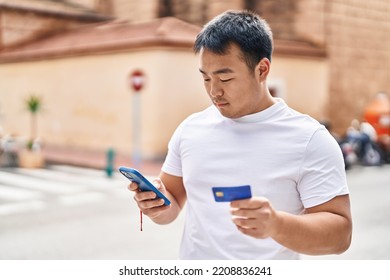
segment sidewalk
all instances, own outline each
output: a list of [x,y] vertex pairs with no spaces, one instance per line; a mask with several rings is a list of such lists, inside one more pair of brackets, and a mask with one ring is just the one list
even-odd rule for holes
[[[43,149],[44,156],[47,163],[63,164],[98,169],[105,169],[107,164],[107,156],[105,152],[101,152],[89,150],[76,149],[72,148],[48,146],[45,146]],[[135,167],[143,173],[150,175],[157,175],[160,173],[161,167],[163,163],[162,160],[143,160],[139,166],[135,166],[131,159],[131,155],[116,154],[114,160],[114,169],[117,170],[121,166]]]

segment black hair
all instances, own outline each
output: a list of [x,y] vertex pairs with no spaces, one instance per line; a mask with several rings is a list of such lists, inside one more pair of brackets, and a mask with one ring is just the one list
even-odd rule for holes
[[273,46],[272,32],[266,21],[256,14],[252,12],[243,10],[245,11],[228,11],[223,13],[216,17],[207,24],[203,28],[196,38],[195,43],[193,48],[195,53],[199,53],[202,48],[206,49],[217,54],[224,55],[231,44],[234,43],[240,48],[243,58],[249,69],[253,70],[260,60],[264,58],[264,57],[271,61]]

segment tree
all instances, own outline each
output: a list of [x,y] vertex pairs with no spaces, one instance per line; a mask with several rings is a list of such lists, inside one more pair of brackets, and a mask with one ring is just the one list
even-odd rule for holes
[[25,101],[26,109],[30,112],[31,116],[31,124],[30,139],[28,142],[27,146],[31,151],[35,138],[36,140],[37,134],[38,124],[37,115],[40,111],[42,107],[42,98],[34,94],[31,94]]

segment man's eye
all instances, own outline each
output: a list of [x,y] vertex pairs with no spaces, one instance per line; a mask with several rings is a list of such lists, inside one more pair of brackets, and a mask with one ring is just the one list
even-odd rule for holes
[[224,82],[228,82],[232,80],[232,78],[228,79],[222,79],[219,81],[226,83]]
[[204,78],[204,82],[209,82],[211,80],[208,78]]

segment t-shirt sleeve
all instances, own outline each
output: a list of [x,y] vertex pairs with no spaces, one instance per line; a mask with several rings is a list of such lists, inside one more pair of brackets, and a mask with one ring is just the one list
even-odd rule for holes
[[178,126],[178,127],[175,131],[170,140],[168,146],[168,152],[166,158],[162,167],[162,171],[168,174],[175,176],[181,177],[183,176],[182,172],[182,168],[180,152],[180,143],[181,133],[183,128],[183,124],[182,124]]
[[298,188],[304,207],[307,208],[312,207],[326,202],[337,196],[347,194],[349,193],[346,177],[344,162],[341,150],[337,142],[323,126],[314,133],[307,146],[306,151],[302,165],[300,169],[300,175],[298,184]]

